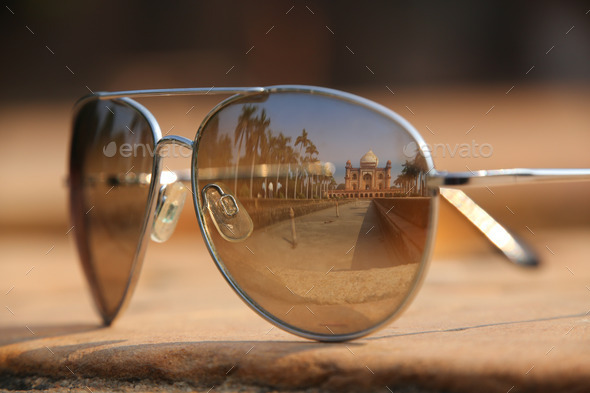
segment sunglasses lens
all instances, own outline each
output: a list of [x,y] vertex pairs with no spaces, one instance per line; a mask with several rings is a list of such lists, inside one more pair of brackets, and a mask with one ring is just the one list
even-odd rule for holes
[[[201,217],[209,246],[231,283],[255,309],[291,331],[307,336],[327,339],[360,336],[390,320],[406,304],[417,285],[428,256],[427,243],[433,229],[431,224],[436,207],[435,192],[426,186],[426,175],[430,168],[418,147],[418,142],[402,119],[365,101],[350,97],[283,91],[260,96],[241,98],[230,102],[209,119],[199,136],[195,171],[198,190],[208,190],[198,197],[206,205]],[[218,202],[230,196],[240,202],[241,210],[232,202],[229,209]],[[252,229],[243,226],[251,221]]]
[[70,164],[70,203],[76,240],[86,276],[90,284],[95,301],[106,323],[110,323],[120,309],[130,285],[142,236],[151,175],[154,140],[152,131],[145,117],[132,106],[132,101],[112,100],[103,101],[95,100],[82,105],[74,119]]

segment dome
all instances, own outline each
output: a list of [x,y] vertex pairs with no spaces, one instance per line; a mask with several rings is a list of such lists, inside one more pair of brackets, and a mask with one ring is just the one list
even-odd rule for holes
[[378,159],[376,155],[371,151],[373,150],[369,150],[360,160],[360,163],[361,167],[368,167],[366,166],[376,167],[378,164]]

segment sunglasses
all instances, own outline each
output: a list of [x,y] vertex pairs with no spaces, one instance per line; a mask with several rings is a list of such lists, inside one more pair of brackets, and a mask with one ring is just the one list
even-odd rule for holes
[[[71,212],[78,252],[97,307],[106,325],[110,324],[125,305],[137,281],[149,238],[161,243],[171,236],[187,196],[191,194],[203,238],[215,264],[236,293],[258,314],[280,328],[299,336],[322,341],[340,341],[358,338],[379,329],[400,314],[413,298],[424,276],[434,241],[439,194],[448,200],[510,260],[518,265],[533,266],[539,262],[533,251],[471,200],[460,188],[469,185],[505,184],[519,181],[590,179],[590,169],[518,169],[452,173],[435,170],[429,148],[415,128],[398,114],[374,102],[336,90],[305,86],[276,86],[264,88],[202,88],[95,93],[80,100],[75,107],[69,169]],[[157,121],[147,109],[131,98],[217,94],[228,96],[203,119],[194,140],[172,135],[162,136]],[[176,145],[191,150],[191,171],[162,171],[166,149]]]

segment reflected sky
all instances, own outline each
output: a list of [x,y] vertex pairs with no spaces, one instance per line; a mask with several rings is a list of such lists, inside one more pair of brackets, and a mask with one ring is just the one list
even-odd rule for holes
[[[271,121],[270,128],[275,136],[281,132],[286,136],[291,137],[291,143],[293,147],[297,138],[305,128],[309,139],[317,146],[319,161],[332,163],[336,166],[335,180],[339,183],[344,183],[345,163],[350,159],[354,168],[359,167],[360,158],[371,149],[379,159],[379,167],[384,167],[388,159],[392,161],[392,179],[401,172],[402,164],[408,159],[403,152],[403,147],[413,140],[399,124],[367,108],[331,97],[298,93],[273,93],[264,100],[241,100],[219,112],[219,133],[229,135],[233,143],[236,124],[245,104],[253,104],[259,108],[257,114],[264,108]],[[233,156],[235,160],[237,148],[234,143]],[[299,152],[299,145],[294,149]],[[244,154],[243,149],[240,156]]]

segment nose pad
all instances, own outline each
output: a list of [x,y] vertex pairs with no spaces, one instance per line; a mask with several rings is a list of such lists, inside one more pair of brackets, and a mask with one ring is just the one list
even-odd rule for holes
[[202,189],[203,205],[209,212],[210,217],[219,233],[225,240],[233,242],[239,242],[244,240],[249,237],[253,230],[253,223],[251,218],[241,203],[231,194],[225,193],[221,187],[215,184],[208,184]]
[[186,199],[187,189],[182,183],[178,181],[170,184],[164,185],[160,188],[151,235],[151,239],[157,242],[164,242],[170,238],[177,224],[178,220]]

